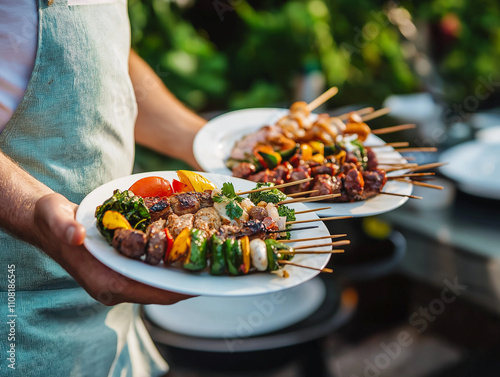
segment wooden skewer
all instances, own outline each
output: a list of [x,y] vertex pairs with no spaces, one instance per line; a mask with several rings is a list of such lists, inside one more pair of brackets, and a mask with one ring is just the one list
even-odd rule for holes
[[329,243],[323,244],[307,245],[295,247],[294,246],[294,250],[301,250],[306,249],[323,247],[332,246],[332,247],[337,246],[342,246],[350,244],[350,240],[340,240],[342,241],[337,241]]
[[307,105],[307,110],[312,111],[327,101],[338,93],[338,88],[336,87],[332,87],[312,101]]
[[258,192],[270,190],[276,188],[281,188],[295,185],[313,180],[315,178],[310,177],[305,179],[295,181],[273,186],[265,187],[264,187],[257,189],[247,191],[239,192],[235,193],[238,195],[243,195]]
[[[412,161],[416,160],[416,158],[411,156],[406,156],[403,158],[407,161]],[[378,155],[379,165],[385,164],[381,161],[384,157],[383,155]],[[387,160],[390,161],[396,162],[397,160],[392,159],[394,160]],[[401,161],[400,162],[401,164]]]
[[362,121],[365,122],[387,114],[391,111],[390,108],[386,107],[384,108],[382,108],[371,113],[362,117],[361,118]]
[[415,199],[423,199],[423,198],[418,196],[412,195],[407,195],[394,193],[384,192],[380,192],[379,194],[389,195],[393,196],[404,197]]
[[387,179],[396,179],[410,177],[417,177],[428,176],[432,176],[436,174],[433,172],[428,172],[426,173],[415,173],[403,174],[395,176],[387,176]]
[[295,197],[308,194],[317,192],[320,190],[309,190],[311,191],[306,191],[290,194],[286,195],[289,197]]
[[293,251],[291,252],[283,251],[279,251],[280,254],[286,255],[305,254],[332,254],[343,253],[346,251],[342,249],[334,249],[336,250],[324,251],[301,251],[297,252]]
[[428,147],[424,148],[399,148],[395,149],[395,151],[400,153],[417,152],[436,152],[437,150],[437,148],[433,147]]
[[347,234],[339,234],[335,235],[325,236],[320,237],[304,238],[300,239],[280,240],[281,243],[291,243],[309,241],[315,240],[328,239],[339,238],[347,236]]
[[297,264],[286,260],[278,260],[278,264],[289,265],[304,268],[322,272],[327,273],[333,273],[333,270],[328,268],[324,268],[322,269],[314,267]]
[[[404,164],[400,165],[394,166],[393,167],[385,169],[386,173],[390,172],[395,171],[406,169],[417,166],[417,164]],[[385,165],[383,164],[378,164],[381,165]]]
[[351,113],[355,113],[360,116],[366,115],[373,112],[375,108],[371,107],[366,107],[364,108],[346,113],[339,115],[337,118],[344,121],[348,119]]
[[315,212],[329,209],[332,207],[321,207],[323,208],[313,209],[305,210],[301,211],[297,211],[296,210],[295,215],[308,213],[313,212]]
[[286,204],[304,202],[320,201],[337,197],[338,197],[342,194],[330,194],[326,195],[317,196],[309,197],[305,197],[290,199],[282,201],[276,204]]
[[304,220],[300,220],[290,221],[286,222],[286,226],[287,225],[302,223],[306,223],[320,221],[336,220],[352,218],[354,216],[337,216],[335,217],[329,217],[314,219]]
[[409,145],[409,142],[392,142],[394,143],[389,143],[378,145],[366,146],[365,144],[365,147],[373,148],[390,147],[396,148],[399,147],[405,147]]
[[417,171],[426,169],[430,169],[446,165],[449,164],[446,162],[442,162],[444,163],[431,163],[423,165],[422,165],[409,169],[409,171]]
[[383,128],[372,130],[372,133],[376,135],[390,133],[403,130],[416,128],[416,124],[403,124],[405,125],[401,125]]
[[400,179],[396,179],[396,181],[410,183],[414,185],[419,186],[435,189],[442,190],[443,188],[443,186],[435,185],[417,181],[413,180]]
[[318,228],[318,226],[307,226],[305,227],[294,228],[283,230],[275,230],[267,231],[265,232],[269,234],[276,233],[281,233],[293,231],[302,230],[307,230],[311,229]]

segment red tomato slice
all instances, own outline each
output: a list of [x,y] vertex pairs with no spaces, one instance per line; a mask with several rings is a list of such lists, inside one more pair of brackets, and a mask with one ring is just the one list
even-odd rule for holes
[[171,186],[169,181],[161,177],[151,176],[153,177],[146,177],[137,181],[128,189],[136,195],[143,197],[169,196],[173,194],[173,190]]
[[172,185],[174,193],[179,193],[186,192],[190,191],[189,186],[184,183],[179,181],[173,178]]

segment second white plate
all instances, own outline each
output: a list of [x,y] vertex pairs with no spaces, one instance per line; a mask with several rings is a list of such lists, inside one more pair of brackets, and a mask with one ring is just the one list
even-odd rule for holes
[[[269,108],[257,108],[233,111],[214,118],[205,125],[196,136],[193,146],[194,155],[197,161],[205,171],[218,174],[231,175],[231,171],[226,167],[225,163],[235,143],[244,136],[266,125],[271,124],[287,113],[287,109]],[[307,208],[314,208],[331,207],[318,213],[320,217],[337,216],[353,216],[358,217],[376,215],[396,209],[405,203],[408,199],[404,197],[400,197],[384,195],[379,195],[368,200],[350,203],[306,203]],[[391,147],[376,148],[379,161],[386,162],[404,161],[403,157]],[[412,185],[404,182],[388,181],[383,191],[405,195],[412,194]],[[383,140],[371,134],[365,143],[369,145],[377,145],[384,144]]]

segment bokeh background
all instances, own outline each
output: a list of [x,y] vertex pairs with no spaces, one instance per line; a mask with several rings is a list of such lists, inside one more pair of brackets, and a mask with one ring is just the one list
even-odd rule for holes
[[[129,0],[133,48],[149,63],[171,91],[189,107],[208,119],[227,111],[255,107],[288,107],[295,100],[310,101],[331,86],[338,86],[339,93],[320,109],[334,114],[367,106],[392,108],[391,114],[369,123],[374,128],[405,123],[417,123],[417,129],[384,137],[386,141],[409,141],[412,147],[439,147],[438,153],[417,153],[408,155],[420,164],[438,161],[442,152],[469,141],[488,142],[494,135],[497,144],[488,144],[489,153],[462,159],[472,181],[498,185],[500,133],[484,133],[500,125],[500,3],[496,0],[436,0],[432,1],[326,0]],[[424,200],[411,200],[399,209],[379,216],[335,222],[330,232],[347,233],[352,242],[346,253],[332,257],[333,279],[328,280],[328,296],[331,300],[338,292],[357,308],[346,326],[305,347],[239,357],[205,352],[187,353],[181,349],[171,355],[172,377],[223,376],[300,377],[304,376],[439,377],[496,377],[500,375],[500,236],[500,194],[481,195],[438,172],[433,183],[444,186],[443,191],[415,187],[414,194],[423,196]],[[184,164],[139,147],[136,156],[136,171],[148,171],[190,168]],[[414,342],[393,357],[386,347],[408,332]],[[466,288],[455,291],[457,299],[443,304],[442,296],[451,283]],[[234,369],[228,374],[208,373],[209,366],[229,367],[232,361]],[[283,365],[273,371],[253,372],[259,365],[263,368],[281,360]],[[391,362],[374,369],[369,364],[383,359]]]

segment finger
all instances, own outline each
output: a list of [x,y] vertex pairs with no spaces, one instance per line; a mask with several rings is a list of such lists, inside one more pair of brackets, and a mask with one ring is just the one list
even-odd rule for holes
[[37,201],[36,208],[36,215],[44,221],[50,230],[59,241],[71,245],[81,245],[85,237],[85,228],[75,220],[75,211],[77,206],[69,201],[62,195],[54,193],[44,196]]

